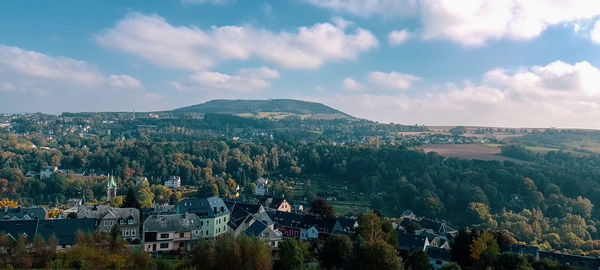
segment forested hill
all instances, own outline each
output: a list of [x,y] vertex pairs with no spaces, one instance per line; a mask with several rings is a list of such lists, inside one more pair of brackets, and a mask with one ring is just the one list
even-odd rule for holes
[[270,99],[268,100],[214,100],[204,103],[181,108],[169,111],[175,113],[184,113],[189,112],[207,114],[229,114],[246,116],[267,117],[283,117],[293,115],[308,117],[339,118],[354,118],[345,113],[327,106],[319,103],[288,99]]

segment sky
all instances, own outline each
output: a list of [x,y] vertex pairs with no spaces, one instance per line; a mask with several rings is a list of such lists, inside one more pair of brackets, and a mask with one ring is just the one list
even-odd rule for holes
[[151,111],[172,109],[218,99],[254,99],[289,98],[320,102],[355,116],[385,123],[519,127],[600,128],[600,1],[580,0],[192,0],[159,1],[111,0],[96,1],[84,0],[46,1],[21,0],[17,1],[0,1],[0,113],[44,112],[53,113],[87,111]]

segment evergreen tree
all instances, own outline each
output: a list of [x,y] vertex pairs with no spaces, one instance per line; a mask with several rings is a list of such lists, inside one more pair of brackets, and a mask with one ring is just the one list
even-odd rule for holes
[[125,208],[135,208],[139,209],[141,206],[139,201],[138,200],[137,195],[133,187],[130,187],[123,202],[122,207]]

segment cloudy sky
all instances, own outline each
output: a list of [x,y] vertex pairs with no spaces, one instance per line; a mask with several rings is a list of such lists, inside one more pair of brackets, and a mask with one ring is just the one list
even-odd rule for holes
[[199,103],[218,98],[241,99],[292,98],[321,102],[355,116],[378,121],[409,124],[600,128],[600,1],[574,0],[267,0],[87,1],[69,0],[61,1],[0,1],[0,112],[12,113],[31,112],[59,113],[65,111],[144,111],[170,109]]

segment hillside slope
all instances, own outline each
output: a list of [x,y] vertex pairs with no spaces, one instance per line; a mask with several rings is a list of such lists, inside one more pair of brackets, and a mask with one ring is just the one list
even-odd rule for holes
[[174,113],[200,113],[205,114],[209,113],[214,114],[228,114],[244,116],[248,116],[262,118],[276,118],[296,115],[301,117],[320,118],[352,118],[354,117],[340,111],[319,103],[296,100],[288,99],[272,99],[268,100],[214,100],[204,103],[180,108],[170,111]]

